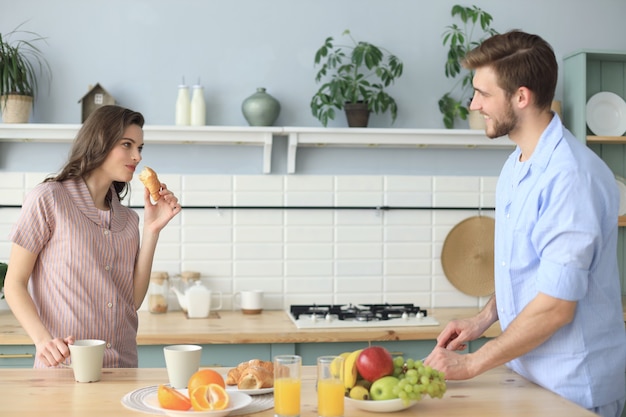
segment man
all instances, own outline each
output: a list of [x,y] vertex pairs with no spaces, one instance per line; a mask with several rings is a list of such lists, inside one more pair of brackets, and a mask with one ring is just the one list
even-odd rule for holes
[[[483,113],[486,121],[486,135],[491,138],[507,135],[517,146],[503,167],[496,189],[495,275],[496,291],[479,314],[472,318],[450,322],[438,337],[436,346],[424,362],[445,373],[447,380],[468,379],[503,364],[530,380],[604,417],[619,417],[626,401],[626,342],[617,259],[617,224],[619,196],[614,176],[605,163],[569,132],[550,108],[557,80],[558,67],[552,48],[540,37],[515,30],[488,39],[466,56],[464,66],[475,71],[473,82],[475,93],[470,107]],[[481,336],[488,327],[499,319],[503,332],[474,353],[462,355],[454,351],[463,349],[466,343]]]

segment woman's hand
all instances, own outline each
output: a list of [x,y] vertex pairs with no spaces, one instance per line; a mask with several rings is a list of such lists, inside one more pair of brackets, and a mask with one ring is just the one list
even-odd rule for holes
[[169,190],[167,188],[166,184],[162,183],[159,193],[161,197],[157,202],[153,204],[150,199],[150,193],[148,189],[144,187],[144,200],[145,204],[144,227],[158,234],[169,221],[181,211],[181,207],[176,196]]
[[36,356],[43,364],[50,367],[54,367],[64,362],[70,355],[68,344],[74,344],[74,336],[70,336],[64,339],[60,338],[55,338],[44,342],[36,343]]

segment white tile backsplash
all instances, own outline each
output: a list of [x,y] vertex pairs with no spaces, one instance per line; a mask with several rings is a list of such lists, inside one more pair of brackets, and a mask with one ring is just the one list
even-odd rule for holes
[[[296,303],[338,303],[413,302],[425,308],[481,306],[487,299],[462,294],[448,282],[440,263],[441,249],[448,233],[461,220],[478,214],[493,216],[496,177],[348,175],[344,176],[280,175],[169,175],[160,177],[187,207],[161,232],[153,269],[169,272],[172,277],[186,270],[200,271],[210,289],[223,292],[223,308],[234,308],[232,296],[237,290],[264,289],[266,309],[282,309]],[[28,191],[43,180],[47,173],[0,172],[0,205],[19,205]],[[11,245],[8,236],[19,213],[19,208],[0,208],[0,261],[8,260]],[[128,200],[132,206],[143,207],[143,185],[134,178]],[[224,209],[233,206],[296,206],[307,208],[289,209]],[[477,207],[469,210],[436,210],[436,207]],[[327,209],[334,206],[362,206],[366,209]],[[137,208],[138,215],[143,218],[143,209]]]

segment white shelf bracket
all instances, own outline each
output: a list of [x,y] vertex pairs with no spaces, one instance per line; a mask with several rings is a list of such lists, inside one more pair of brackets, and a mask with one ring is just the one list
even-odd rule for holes
[[296,169],[296,154],[298,146],[298,132],[290,132],[289,135],[288,145],[287,164],[287,173],[291,174],[295,173]]
[[268,132],[264,134],[264,142],[263,149],[264,147],[263,156],[263,173],[268,175],[271,171],[271,160],[272,154],[273,136],[273,132]]

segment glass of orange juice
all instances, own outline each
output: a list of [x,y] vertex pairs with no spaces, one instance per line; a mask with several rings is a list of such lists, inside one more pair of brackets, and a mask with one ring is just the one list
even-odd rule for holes
[[318,416],[323,417],[343,417],[344,413],[344,403],[345,389],[343,380],[344,376],[344,358],[341,356],[322,356],[317,358],[317,387],[318,409]]
[[302,358],[297,355],[279,355],[274,357],[274,405],[276,417],[300,417],[301,382],[301,376]]

